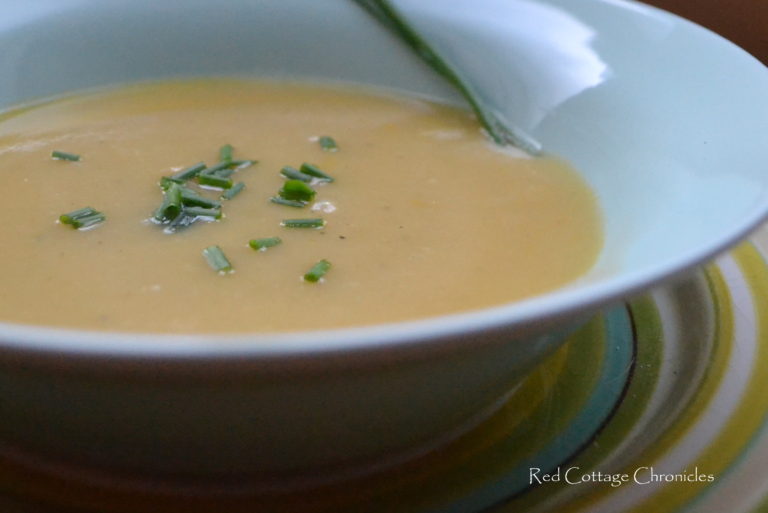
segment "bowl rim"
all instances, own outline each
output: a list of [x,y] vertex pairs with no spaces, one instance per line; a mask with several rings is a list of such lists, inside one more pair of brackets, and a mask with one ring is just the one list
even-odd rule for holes
[[[92,331],[0,323],[0,355],[8,351],[38,354],[54,351],[57,359],[62,353],[87,358],[154,358],[162,360],[187,361],[219,359],[228,360],[257,357],[265,359],[302,359],[308,356],[336,356],[340,353],[360,356],[416,350],[449,349],[480,333],[500,331],[514,339],[513,330],[525,327],[534,333],[545,332],[556,321],[568,321],[594,312],[602,307],[642,291],[660,282],[685,274],[746,237],[768,218],[768,198],[763,208],[748,218],[728,237],[648,270],[626,273],[620,277],[569,289],[563,289],[524,300],[490,308],[411,321],[327,330],[278,333],[206,334],[189,335]],[[445,343],[448,337],[454,344]]]
[[[482,309],[406,321],[323,330],[278,333],[186,334],[142,333],[101,331],[0,322],[0,358],[10,353],[44,356],[48,353],[91,359],[148,359],[183,362],[255,358],[267,360],[318,357],[324,355],[375,355],[383,351],[398,353],[450,348],[449,340],[456,344],[482,332],[503,332],[509,339],[521,334],[542,333],[555,324],[592,314],[600,308],[683,274],[704,263],[745,238],[768,218],[768,194],[753,211],[725,235],[656,265],[579,285],[569,285],[531,298]],[[633,11],[637,16],[640,7],[693,29],[718,44],[729,46],[735,57],[747,57],[764,70],[768,68],[746,51],[719,35],[691,21],[659,8],[634,0],[592,0],[601,3]]]

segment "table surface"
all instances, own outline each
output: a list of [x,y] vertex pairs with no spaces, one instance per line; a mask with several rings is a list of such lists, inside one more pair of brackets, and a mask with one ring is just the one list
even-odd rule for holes
[[740,46],[768,65],[768,7],[768,0],[646,0],[644,2],[675,13],[698,23],[716,32]]

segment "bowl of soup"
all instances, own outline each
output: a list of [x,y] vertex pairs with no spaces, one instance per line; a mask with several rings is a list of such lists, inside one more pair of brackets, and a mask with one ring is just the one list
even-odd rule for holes
[[637,3],[597,0],[577,3],[559,0],[397,2],[406,16],[470,81],[485,103],[544,145],[544,157],[492,144],[456,93],[353,2],[231,0],[224,8],[201,0],[179,2],[63,0],[45,5],[12,0],[6,3],[0,31],[0,178],[10,216],[0,227],[0,413],[0,443],[10,451],[58,464],[132,475],[277,481],[350,475],[403,461],[458,436],[491,414],[522,378],[600,308],[688,271],[745,237],[768,213],[768,148],[768,72],[754,58],[716,35],[675,16]]

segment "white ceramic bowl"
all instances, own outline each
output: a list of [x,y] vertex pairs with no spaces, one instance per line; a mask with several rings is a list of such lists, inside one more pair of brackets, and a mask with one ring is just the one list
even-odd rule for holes
[[[595,189],[605,214],[606,247],[594,271],[577,283],[550,294],[486,310],[414,322],[334,331],[273,335],[215,336],[168,336],[83,332],[6,324],[0,324],[0,444],[63,463],[132,472],[212,477],[321,475],[408,455],[463,430],[485,414],[539,361],[561,343],[563,336],[601,307],[694,267],[741,239],[767,215],[768,200],[768,71],[759,62],[715,34],[662,11],[622,0],[398,0],[400,6],[467,75],[501,113],[540,140],[548,150],[574,162]],[[0,107],[84,87],[174,76],[211,75],[263,75],[351,81],[390,87],[456,102],[455,94],[349,0],[229,0],[225,5],[204,0],[61,0],[49,1],[5,0],[0,9]]]

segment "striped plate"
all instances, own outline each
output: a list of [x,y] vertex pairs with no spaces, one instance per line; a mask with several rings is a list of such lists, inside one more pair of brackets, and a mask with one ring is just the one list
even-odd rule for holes
[[228,512],[479,512],[488,513],[543,512],[768,512],[768,364],[768,234],[767,230],[678,284],[655,291],[596,317],[523,383],[498,413],[472,432],[440,450],[379,475],[299,493],[257,495],[241,488],[237,491],[185,491],[156,484],[132,485],[107,479],[92,480],[76,478],[83,473],[44,469],[10,457],[0,462],[1,511],[92,511],[140,513],[145,511]]

